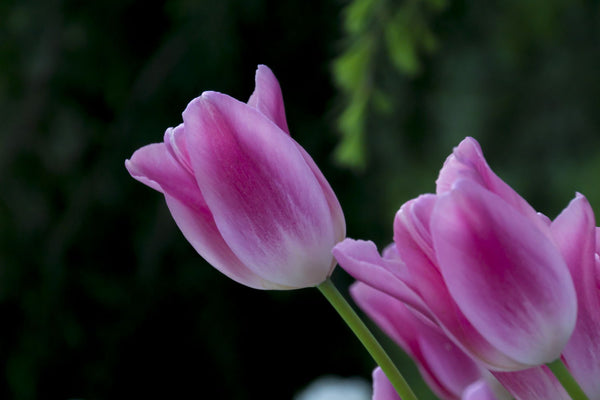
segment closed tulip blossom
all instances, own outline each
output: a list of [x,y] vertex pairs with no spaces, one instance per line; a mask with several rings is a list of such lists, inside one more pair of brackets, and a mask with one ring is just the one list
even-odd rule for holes
[[475,139],[466,138],[446,161],[438,179],[436,194],[423,195],[404,204],[397,213],[394,224],[394,240],[397,253],[403,262],[395,262],[381,258],[373,243],[348,239],[334,247],[334,254],[342,267],[357,279],[406,303],[436,324],[461,350],[492,371],[515,371],[528,369],[556,360],[572,334],[577,313],[577,299],[573,282],[566,263],[554,240],[548,218],[536,213],[532,207],[489,168]]
[[338,201],[330,186],[309,155],[289,134],[280,86],[270,69],[261,65],[256,71],[256,89],[246,104],[218,92],[206,92],[189,103],[183,114],[183,123],[166,131],[163,142],[148,145],[138,149],[125,164],[131,176],[163,194],[171,214],[184,236],[203,258],[228,277],[247,286],[260,289],[291,289],[315,286],[327,279],[335,265],[331,252],[332,247],[345,237],[345,221]]

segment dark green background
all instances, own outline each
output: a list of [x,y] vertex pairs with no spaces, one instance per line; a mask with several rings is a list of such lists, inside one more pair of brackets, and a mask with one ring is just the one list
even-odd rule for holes
[[[255,65],[269,64],[282,84],[291,134],[316,160],[336,191],[346,214],[349,237],[372,239],[381,247],[391,240],[392,219],[399,205],[422,192],[431,192],[442,161],[465,135],[478,138],[492,167],[541,211],[553,218],[578,190],[587,196],[596,210],[600,202],[600,7],[597,1],[550,0],[491,2],[463,1],[353,1],[382,8],[366,30],[352,33],[346,21],[349,2],[339,0],[317,1],[227,0],[217,1],[0,1],[0,382],[1,398],[28,399],[182,397],[224,399],[287,399],[313,379],[324,374],[369,376],[374,364],[317,291],[267,292],[252,290],[232,282],[204,263],[178,231],[160,195],[130,178],[122,163],[140,146],[161,140],[165,128],[179,124],[185,104],[204,90],[217,90],[245,100],[253,90]],[[334,75],[334,60],[352,51],[352,42],[363,35],[375,35],[367,83],[385,95],[385,106],[369,100],[360,144],[367,163],[335,162],[334,151],[342,140],[335,121],[349,103],[350,94]],[[421,10],[411,21],[420,21],[434,35],[436,44],[416,53],[417,67],[394,63],[394,49],[383,46],[379,29],[395,22],[385,17],[407,4]],[[352,280],[341,270],[333,278],[343,291]],[[413,365],[405,364],[410,382],[415,382]]]

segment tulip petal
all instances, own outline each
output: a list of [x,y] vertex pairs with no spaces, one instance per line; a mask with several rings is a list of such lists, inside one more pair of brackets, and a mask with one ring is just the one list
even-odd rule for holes
[[385,260],[380,256],[374,243],[370,241],[361,241],[348,238],[337,244],[333,250],[333,254],[339,264],[342,268],[356,279],[392,296],[401,301],[406,303],[422,314],[432,318],[428,309],[424,304],[418,295],[413,292],[404,282],[401,277],[404,273],[405,266],[399,260]]
[[331,250],[335,243],[332,218],[327,201],[319,183],[299,152],[293,140],[257,110],[228,96],[213,92],[205,92],[202,96],[191,102],[183,113],[188,149],[197,182],[225,241],[242,262],[260,276],[269,276],[271,280],[285,286],[302,287],[314,286],[325,280],[333,267]]
[[298,143],[294,142],[298,151],[299,151],[308,166],[314,175],[318,182],[326,199],[333,222],[334,236],[336,239],[336,243],[343,240],[346,235],[346,229],[345,220],[342,208],[333,190],[325,177],[309,154]]
[[168,150],[175,159],[191,174],[193,174],[193,169],[191,165],[191,161],[187,149],[187,145],[185,137],[184,127],[183,123],[176,127],[167,129],[164,135],[164,142]]
[[231,251],[220,235],[210,211],[204,202],[202,195],[193,176],[179,163],[175,160],[164,143],[145,146],[135,152],[130,160],[126,160],[126,167],[134,178],[163,193],[173,218],[185,237],[200,255],[217,269],[232,279],[247,286],[260,289],[282,289],[283,287],[262,278],[246,268]]
[[540,366],[534,368],[513,372],[492,372],[495,378],[514,396],[516,400],[571,400],[571,398],[547,366]]
[[204,207],[190,207],[172,196],[165,195],[166,202],[173,218],[186,239],[206,261],[222,273],[237,282],[256,289],[283,290],[291,288],[266,280],[247,268],[231,251],[221,236],[208,209]]
[[179,199],[184,203],[193,204],[198,196],[202,198],[195,179],[176,159],[172,157],[164,143],[158,143],[145,146],[139,149],[132,155],[131,159],[125,161],[125,166],[132,177],[139,181],[164,194],[169,193],[170,195]]
[[451,190],[454,183],[461,179],[467,179],[476,182],[502,198],[519,212],[532,220],[535,224],[540,226],[547,225],[547,217],[538,215],[531,205],[524,199],[513,189],[494,173],[485,160],[482,150],[478,142],[473,137],[467,137],[454,149],[452,154],[447,158],[436,182],[436,193],[439,194],[445,193]]
[[477,331],[461,312],[449,293],[438,267],[429,230],[431,214],[433,210],[437,196],[433,195],[423,195],[404,204],[396,215],[394,223],[394,239],[399,257],[406,262],[407,267],[403,280],[407,287],[415,293],[422,299],[428,309],[447,334],[465,351],[485,362],[491,368],[509,370],[523,368],[524,366],[500,353],[486,340]]
[[441,273],[452,297],[464,315],[487,340],[504,354],[525,365],[537,365],[556,360],[574,328],[576,305],[575,291],[567,268],[555,245],[526,218],[501,198],[469,180],[460,180],[454,184],[454,189],[438,199],[432,215],[431,226],[433,241]]
[[399,396],[391,383],[381,368],[377,367],[373,372],[373,395],[372,400],[401,400],[400,396]]
[[286,119],[282,92],[279,84],[271,69],[264,65],[259,65],[256,72],[255,79],[255,89],[246,104],[256,109],[263,114],[285,132],[289,134],[289,131]]
[[584,196],[578,193],[566,209],[556,218],[551,227],[552,233],[571,272],[576,289],[578,299],[577,322],[573,333],[562,354],[563,359],[574,377],[590,399],[600,399],[600,293],[597,286],[598,276],[595,253],[596,249],[596,230],[593,210]]
[[394,224],[394,241],[397,245],[397,249],[401,259],[408,265],[434,265],[436,262],[430,231],[430,218],[437,196],[430,194],[426,194],[409,201],[401,206],[395,217]]

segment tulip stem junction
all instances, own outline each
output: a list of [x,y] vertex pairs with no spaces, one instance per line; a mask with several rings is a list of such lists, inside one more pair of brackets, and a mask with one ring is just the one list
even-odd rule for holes
[[327,299],[358,338],[376,362],[381,368],[400,396],[404,400],[418,400],[410,387],[393,362],[380,344],[343,296],[338,290],[329,278],[317,287]]
[[588,400],[588,398],[562,361],[559,359],[547,365],[548,366],[573,400]]

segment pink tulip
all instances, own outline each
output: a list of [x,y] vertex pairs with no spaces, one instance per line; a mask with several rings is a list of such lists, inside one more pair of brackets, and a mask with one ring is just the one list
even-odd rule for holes
[[332,247],[345,236],[345,223],[342,211],[334,192],[310,156],[289,135],[280,87],[271,70],[265,66],[259,66],[256,75],[256,89],[246,104],[221,93],[207,92],[191,101],[183,113],[183,123],[166,131],[163,143],[151,144],[137,150],[125,164],[132,177],[164,194],[169,210],[182,233],[199,254],[220,271],[239,283],[258,289],[291,289],[318,285],[330,275],[336,263],[331,254]]
[[427,316],[461,349],[491,370],[512,371],[526,369],[550,362],[558,358],[574,329],[577,307],[576,293],[568,268],[552,236],[548,219],[536,213],[531,206],[490,170],[475,139],[467,138],[456,148],[443,167],[437,182],[437,195],[424,195],[403,205],[397,214],[394,225],[394,239],[397,251],[404,264],[378,258],[375,246],[369,243],[346,240],[335,247],[334,254],[342,267],[356,278],[407,303]]
[[573,333],[562,354],[563,360],[573,376],[578,382],[589,399],[600,399],[600,255],[600,239],[593,212],[586,198],[578,194],[566,209],[553,221],[551,228],[556,241],[569,267],[577,291],[578,305],[577,322]]

